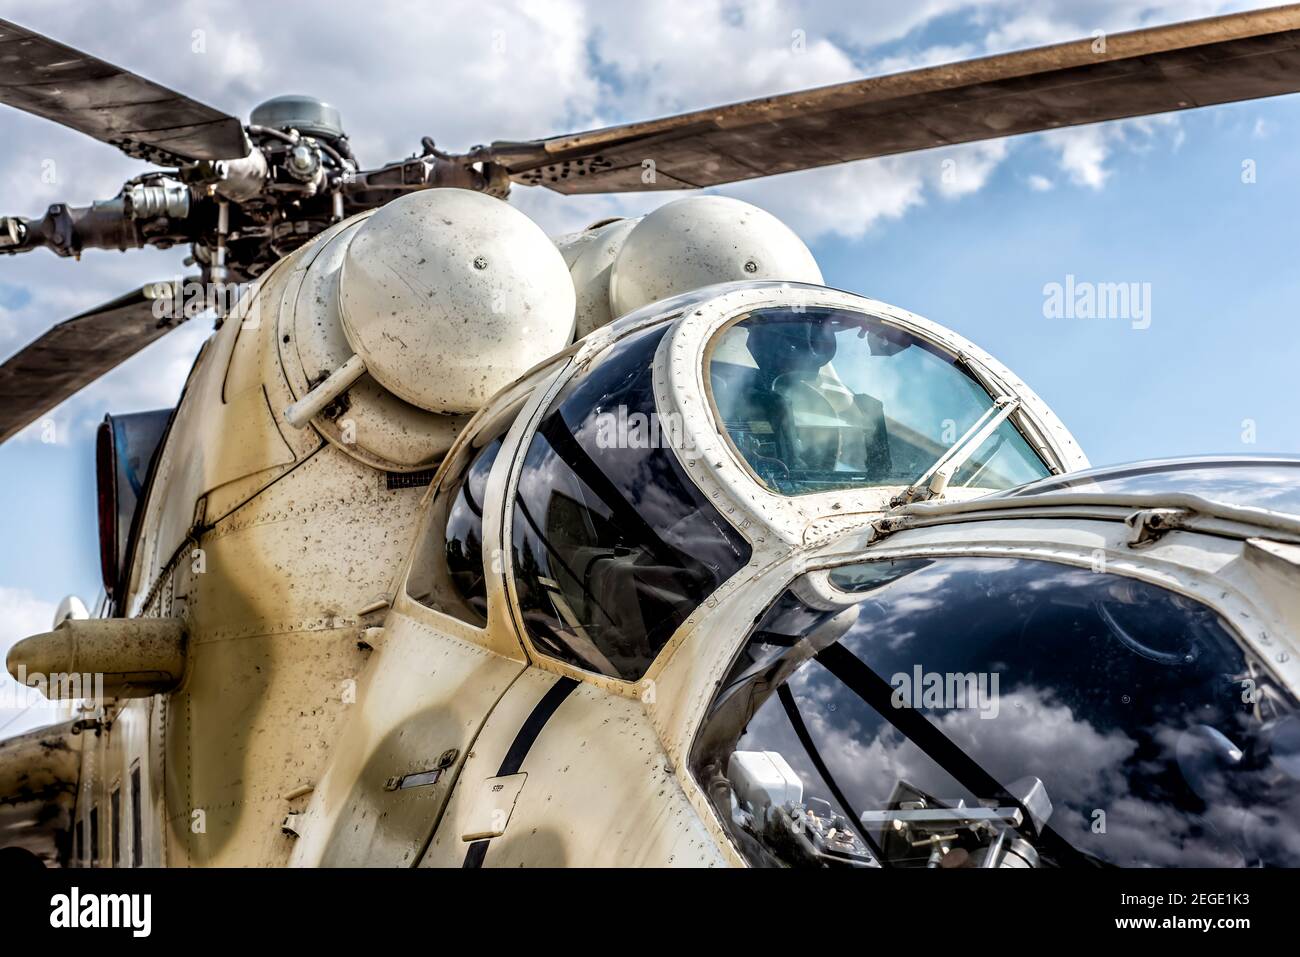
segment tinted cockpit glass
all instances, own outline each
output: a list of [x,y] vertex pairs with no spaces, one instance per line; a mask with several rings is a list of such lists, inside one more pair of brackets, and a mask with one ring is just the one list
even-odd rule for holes
[[488,619],[487,581],[484,548],[483,510],[488,479],[505,437],[526,400],[521,397],[483,421],[471,438],[461,444],[447,468],[433,497],[422,541],[414,559],[408,581],[408,593],[419,602],[477,627],[486,627]]
[[1134,579],[1041,561],[982,558],[940,558],[856,565],[832,572],[830,588],[799,581],[761,619],[719,691],[693,751],[692,766],[743,850],[757,863],[964,867],[1008,867],[1106,864],[1124,866],[1300,866],[1300,728],[1295,699],[1240,646],[1216,613],[1196,601]]
[[673,448],[686,438],[657,413],[652,380],[655,350],[669,327],[661,325],[622,338],[567,383],[542,418],[524,458],[512,515],[514,578],[519,605],[530,638],[540,651],[580,667],[618,678],[637,680],[690,612],[749,560],[750,547],[685,473]]
[[[855,487],[911,485],[995,403],[989,394],[956,360],[905,332],[869,315],[843,309],[761,309],[728,327],[715,342],[708,362],[710,387],[719,418],[733,444],[759,479],[774,492],[795,495]],[[950,485],[996,490],[1048,476],[1049,470],[1008,420],[993,433],[957,473]]]

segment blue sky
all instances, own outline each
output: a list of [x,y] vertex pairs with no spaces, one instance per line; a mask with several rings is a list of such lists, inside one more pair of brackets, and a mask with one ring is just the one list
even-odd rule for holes
[[[1110,125],[782,177],[719,191],[769,207],[808,239],[829,284],[886,300],[952,327],[996,355],[1032,385],[1069,425],[1095,464],[1208,452],[1299,452],[1300,272],[1293,261],[1300,210],[1300,96],[1179,114],[1176,119]],[[1242,4],[997,3],[938,0],[916,5],[838,3],[639,5],[618,10],[566,0],[478,17],[414,14],[394,0],[376,0],[371,28],[358,35],[345,20],[296,27],[298,13],[235,0],[178,3],[166,13],[124,0],[72,17],[70,0],[14,0],[1,13],[240,114],[270,94],[309,91],[338,103],[363,161],[374,164],[409,153],[427,131],[451,149],[490,139],[545,135],[930,63],[1229,9]],[[92,426],[106,411],[125,412],[171,404],[205,330],[188,327],[156,345],[56,413],[59,442],[47,444],[30,432],[0,448],[0,648],[47,624],[55,604],[70,591],[92,602],[98,590]],[[80,264],[42,252],[0,260],[0,353],[7,355],[54,322],[145,281],[178,274],[178,253],[88,253]],[[109,196],[141,166],[100,145],[14,110],[0,110],[0,209],[35,216],[56,198],[78,203]],[[1080,281],[1149,283],[1151,325],[1139,330],[1126,320],[1047,319],[1043,287],[1070,275]],[[556,232],[610,213],[640,214],[666,197],[568,199],[520,188],[514,201]],[[247,27],[253,9],[285,25],[258,32]],[[57,183],[37,178],[44,157],[61,163]],[[805,51],[792,56],[790,38],[797,29],[806,35]],[[204,33],[205,53],[192,52],[195,30]],[[1245,161],[1253,161],[1255,183],[1241,181]],[[956,182],[943,180],[944,159],[954,163]],[[1255,443],[1242,441],[1246,421],[1253,423]]]
[[[1148,151],[1119,154],[1101,190],[1064,183],[1042,192],[1025,188],[1025,178],[1048,165],[1041,142],[1028,142],[994,173],[987,188],[957,201],[930,203],[856,241],[820,241],[814,245],[828,282],[904,306],[954,328],[991,351],[1030,383],[1068,424],[1096,464],[1161,455],[1217,452],[1300,451],[1300,406],[1294,381],[1300,364],[1300,272],[1295,265],[1293,236],[1300,209],[1300,97],[1267,102],[1212,109],[1182,116],[1182,145],[1156,141]],[[1046,319],[1043,315],[1043,286],[1072,274],[1085,281],[1151,283],[1151,324],[1143,330],[1124,320]],[[1255,160],[1256,183],[1242,183],[1242,161]],[[1242,442],[1242,421],[1256,422],[1256,444]]]

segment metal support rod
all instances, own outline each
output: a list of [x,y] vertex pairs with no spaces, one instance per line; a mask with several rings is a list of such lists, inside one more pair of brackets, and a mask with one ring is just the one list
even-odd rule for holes
[[295,428],[303,428],[323,409],[354,384],[367,371],[364,361],[360,356],[354,355],[327,378],[301,398],[286,408],[283,414],[285,421]]

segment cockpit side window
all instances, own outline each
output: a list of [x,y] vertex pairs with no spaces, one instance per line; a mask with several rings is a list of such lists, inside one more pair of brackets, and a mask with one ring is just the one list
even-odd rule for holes
[[483,531],[483,506],[488,478],[506,435],[526,400],[525,396],[507,406],[480,427],[472,438],[460,446],[432,498],[425,537],[414,560],[408,582],[408,593],[420,603],[479,628],[487,626],[487,601]]
[[692,751],[691,768],[741,849],[753,863],[903,867],[1154,866],[1300,866],[1300,724],[1295,697],[1243,648],[1215,610],[1152,583],[1039,560],[944,557],[863,563],[831,572],[829,587],[799,578],[757,624],[716,694]]
[[[799,495],[850,488],[912,484],[994,404],[994,399],[953,357],[898,328],[858,311],[826,308],[756,310],[725,329],[715,341],[709,359],[709,384],[720,425],[759,481],[778,494]],[[1045,477],[1050,471],[1009,419],[1001,424],[954,476],[950,485],[999,490]]]
[[661,325],[622,338],[566,384],[541,420],[524,458],[512,513],[514,578],[520,609],[530,638],[539,651],[575,666],[625,680],[638,680],[691,611],[749,561],[750,548],[688,477],[671,446],[685,438],[657,414],[652,382],[654,354],[668,327]]

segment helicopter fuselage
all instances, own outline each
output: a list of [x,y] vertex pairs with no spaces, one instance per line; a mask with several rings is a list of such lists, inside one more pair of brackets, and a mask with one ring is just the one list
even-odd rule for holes
[[[876,519],[903,483],[790,498],[762,488],[721,432],[699,380],[702,358],[719,329],[757,308],[859,310],[975,368],[989,390],[1023,399],[1018,426],[1055,472],[1087,463],[1068,432],[1032,392],[988,355],[944,329],[898,309],[819,287],[769,282],[715,287],[646,307],[592,333],[501,392],[470,421],[440,467],[377,467],[338,430],[291,429],[281,415],[310,385],[285,357],[314,289],[310,263],[324,257],[333,231],[271,269],[203,348],[157,455],[131,547],[118,614],[180,619],[187,639],[184,679],[169,693],[107,703],[94,735],[84,734],[77,832],[98,832],[100,849],[73,853],[74,860],[159,865],[458,864],[475,841],[493,840],[492,860],[615,864],[726,863],[738,860],[702,805],[683,753],[709,676],[729,662],[743,629],[800,562],[838,534]],[[657,408],[665,442],[687,443],[672,453],[752,555],[687,616],[646,672],[633,680],[576,666],[538,650],[519,609],[511,526],[523,459],[548,403],[572,376],[618,342],[653,329],[669,329],[654,354]],[[443,515],[456,460],[489,428],[500,445],[481,500],[482,622],[471,623],[414,598],[407,579],[430,546],[429,516]],[[111,833],[104,821],[110,807],[126,808]],[[112,850],[133,841],[143,858]]]

